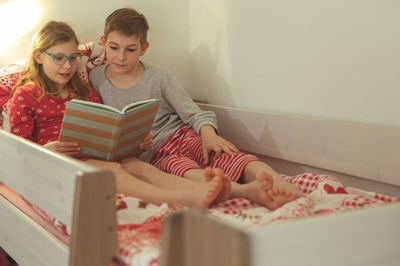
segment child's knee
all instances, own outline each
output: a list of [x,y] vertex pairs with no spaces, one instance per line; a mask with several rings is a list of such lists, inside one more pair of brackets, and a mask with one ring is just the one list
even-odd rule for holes
[[116,174],[126,172],[126,170],[123,166],[123,165],[117,162],[109,162],[108,165],[107,169],[111,171]]

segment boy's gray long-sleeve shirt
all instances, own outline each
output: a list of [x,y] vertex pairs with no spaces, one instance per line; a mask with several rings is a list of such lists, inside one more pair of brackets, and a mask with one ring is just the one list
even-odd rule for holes
[[[95,68],[90,72],[89,79],[93,87],[99,94],[103,103],[119,109],[130,103],[155,98],[160,98],[161,102],[160,107],[156,115],[152,130],[154,137],[154,148],[157,149],[177,130],[184,124],[188,124],[191,127],[199,134],[200,128],[204,125],[212,125],[217,131],[217,123],[215,113],[208,111],[202,111],[192,100],[186,91],[182,89],[176,77],[164,68],[147,64],[142,62],[145,69],[144,74],[137,84],[130,88],[126,89],[120,89],[116,87],[106,78],[105,73],[106,65],[102,65]],[[141,160],[149,162],[153,156],[153,152],[145,152],[140,155]]]

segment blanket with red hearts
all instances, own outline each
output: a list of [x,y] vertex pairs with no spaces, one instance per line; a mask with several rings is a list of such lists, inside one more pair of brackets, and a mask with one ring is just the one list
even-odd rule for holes
[[[343,185],[337,178],[327,175],[319,175],[312,173],[305,173],[291,177],[285,177],[289,182],[297,185],[304,194],[303,197],[289,203],[274,211],[268,209],[243,198],[233,199],[213,206],[207,210],[214,218],[245,228],[265,226],[275,223],[283,223],[289,220],[316,215],[333,215],[337,213],[362,208],[374,208],[397,201],[397,198],[373,192],[363,190]],[[117,257],[124,265],[158,265],[160,252],[160,237],[163,218],[168,214],[184,209],[171,209],[165,204],[158,206],[152,205],[135,198],[118,195],[117,199],[118,239],[119,245]]]

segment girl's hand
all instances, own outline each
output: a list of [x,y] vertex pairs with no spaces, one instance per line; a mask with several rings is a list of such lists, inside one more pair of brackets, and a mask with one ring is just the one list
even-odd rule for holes
[[145,138],[141,144],[140,143],[139,150],[144,151],[149,151],[153,150],[153,137],[154,135],[150,132]]
[[216,156],[217,156],[221,155],[222,151],[230,155],[239,151],[234,144],[233,144],[221,137],[217,135],[213,127],[208,125],[204,125],[200,130],[202,141],[203,147],[202,145],[203,152],[204,164],[208,164],[209,157],[209,153],[213,151],[215,152]]
[[79,154],[80,150],[79,146],[77,143],[71,142],[67,142],[53,141],[43,145],[43,147],[49,150],[56,152],[61,153],[68,156],[74,156]]

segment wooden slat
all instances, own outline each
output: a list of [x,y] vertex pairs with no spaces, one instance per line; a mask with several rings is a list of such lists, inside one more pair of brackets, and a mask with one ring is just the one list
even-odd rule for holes
[[163,219],[161,239],[161,243],[163,243],[160,248],[160,266],[184,266],[185,260],[185,246],[183,233],[184,233],[183,227],[184,221],[184,216],[186,213],[179,212],[177,213],[172,213]]
[[400,157],[400,128],[344,122],[331,120],[263,112],[205,104],[198,104],[202,109],[213,111],[217,114],[220,134],[235,144],[240,149],[276,158],[330,170],[399,186],[400,182],[398,175],[400,168],[398,161]]
[[112,172],[101,171],[78,161],[48,151],[35,144],[0,130],[0,157],[5,164],[0,170],[0,180],[31,202],[36,204],[51,216],[65,223],[71,232],[71,247],[67,247],[43,228],[2,198],[0,202],[0,245],[22,265],[71,265],[76,266],[91,265],[96,266],[109,264],[117,248],[115,196],[115,181]]
[[400,234],[398,227],[400,223],[400,202],[376,208],[361,209],[347,212],[316,216],[273,224],[263,227],[254,227],[250,229],[236,227],[223,220],[217,220],[213,217],[204,213],[197,213],[190,210],[174,214],[164,220],[162,240],[161,266],[173,265],[178,266],[216,265],[223,266],[263,266],[268,265],[295,266],[335,266],[339,265],[348,266],[360,265],[371,266],[397,266],[400,260],[399,244]]
[[185,211],[169,215],[164,221],[162,235],[161,257],[160,266],[201,266],[205,265],[210,266],[241,266],[248,265],[249,260],[248,253],[249,245],[248,238],[245,232],[226,225],[209,217],[204,211],[193,209],[194,210]]
[[115,199],[115,188],[114,175],[110,172],[99,171],[92,173],[84,173],[80,174],[77,180],[74,204],[73,223],[73,228],[71,236],[71,249],[70,266],[108,266],[117,248],[117,229]]
[[22,195],[29,201],[39,206],[49,214],[66,224],[69,229],[71,228],[71,219],[72,215],[76,175],[81,171],[91,172],[97,169],[76,160],[49,151],[31,142],[1,130],[0,131],[0,156],[1,160],[0,175],[0,180],[15,191]]
[[248,234],[251,244],[251,250],[250,254],[251,262],[248,266],[280,265],[317,266],[321,265],[328,266],[352,266],[356,265],[375,266],[381,265],[392,266],[399,265],[400,259],[400,250],[399,246],[400,232],[398,228],[400,221],[400,203],[375,208],[365,209],[327,215],[310,217],[306,219],[300,219],[281,224],[277,224],[249,230]]

